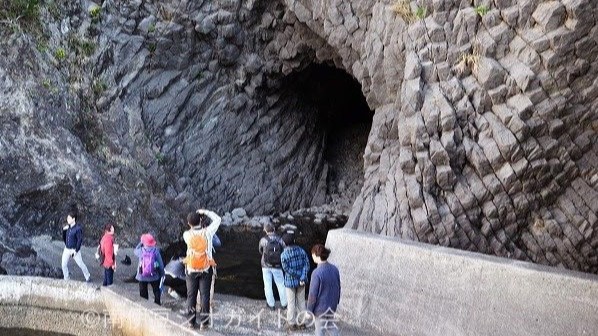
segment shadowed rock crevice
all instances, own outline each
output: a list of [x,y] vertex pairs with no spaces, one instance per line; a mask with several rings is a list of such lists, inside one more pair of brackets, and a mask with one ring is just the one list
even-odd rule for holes
[[360,190],[363,183],[363,156],[372,121],[373,113],[370,109],[361,91],[361,86],[355,79],[345,72],[332,66],[323,64],[312,64],[303,70],[288,76],[287,81],[304,106],[312,106],[317,111],[315,116],[319,129],[323,132],[324,146],[322,154],[326,172],[326,196],[325,203],[331,203],[347,215],[350,210],[350,206]]

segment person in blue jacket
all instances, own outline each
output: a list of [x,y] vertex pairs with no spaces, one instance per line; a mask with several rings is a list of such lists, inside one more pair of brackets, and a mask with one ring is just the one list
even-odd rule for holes
[[335,313],[340,300],[341,290],[341,284],[339,271],[337,267],[327,261],[331,251],[321,244],[317,244],[312,247],[311,252],[312,258],[318,267],[312,272],[311,281],[308,298],[307,309],[315,316],[315,336],[321,336],[326,334],[335,335],[339,335],[339,330],[336,324]]
[[63,232],[62,234],[65,247],[63,251],[61,263],[64,279],[69,280],[70,278],[68,264],[71,258],[75,260],[76,263],[82,271],[86,282],[90,282],[90,274],[87,267],[83,261],[81,255],[81,248],[83,240],[83,230],[80,224],[77,223],[78,212],[76,208],[69,209],[67,216],[67,225],[63,227]]
[[154,297],[154,302],[159,305],[161,304],[161,283],[162,279],[165,275],[164,264],[159,250],[156,246],[156,242],[154,238],[151,234],[147,233],[141,236],[140,242],[135,249],[134,253],[139,259],[139,264],[135,278],[139,281],[139,291],[142,298],[148,299],[148,285],[152,286]]
[[287,326],[289,331],[293,331],[305,328],[304,320],[300,319],[306,308],[305,293],[310,265],[307,253],[300,246],[296,244],[294,234],[290,233],[285,233],[282,238],[285,247],[281,257],[282,268],[284,272],[284,281],[288,305],[287,306]]

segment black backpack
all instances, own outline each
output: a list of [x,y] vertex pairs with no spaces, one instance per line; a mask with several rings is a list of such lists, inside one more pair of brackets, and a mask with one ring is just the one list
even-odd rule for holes
[[267,237],[268,242],[264,250],[264,259],[265,263],[274,267],[281,267],[281,256],[283,249],[283,247],[278,237]]

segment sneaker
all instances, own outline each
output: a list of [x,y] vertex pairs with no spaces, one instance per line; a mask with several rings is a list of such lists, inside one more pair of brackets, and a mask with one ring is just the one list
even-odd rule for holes
[[276,309],[276,307],[274,306],[270,306],[267,304],[266,303],[267,308],[272,311],[275,311]]
[[195,313],[194,312],[190,310],[185,308],[186,309],[182,309],[178,311],[179,314],[184,316],[187,317],[191,316]]
[[209,329],[209,325],[207,324],[202,324],[199,326],[199,330],[202,331],[204,331]]
[[199,325],[195,323],[188,322],[183,325],[186,327],[192,329],[200,329],[200,326]]

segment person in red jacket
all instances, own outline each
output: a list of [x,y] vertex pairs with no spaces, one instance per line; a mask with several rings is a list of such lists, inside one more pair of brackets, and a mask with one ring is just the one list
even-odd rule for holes
[[100,242],[100,249],[104,258],[102,264],[103,269],[104,267],[104,277],[103,286],[109,286],[113,284],[113,280],[114,272],[116,267],[114,245],[114,226],[111,224],[106,224],[104,230],[104,234]]

